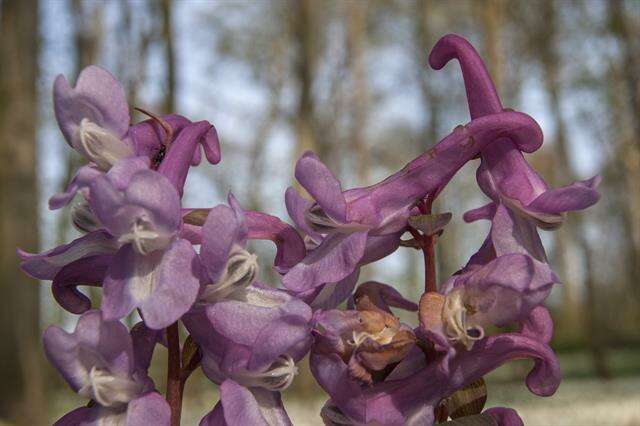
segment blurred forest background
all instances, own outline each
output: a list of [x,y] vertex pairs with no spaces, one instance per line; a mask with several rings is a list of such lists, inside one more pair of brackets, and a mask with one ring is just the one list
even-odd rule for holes
[[[84,66],[95,63],[109,69],[125,86],[130,104],[157,113],[177,112],[194,119],[208,119],[218,127],[224,157],[220,166],[199,167],[189,179],[185,205],[197,207],[214,206],[232,189],[245,208],[258,209],[286,218],[283,190],[292,183],[294,161],[304,150],[313,149],[349,187],[370,184],[397,170],[468,118],[463,82],[456,63],[437,73],[427,66],[427,54],[439,37],[453,31],[470,39],[488,63],[505,105],[526,112],[538,120],[545,133],[545,147],[528,158],[551,185],[558,186],[599,173],[603,176],[601,203],[582,214],[571,215],[562,230],[542,236],[556,271],[563,280],[547,301],[556,322],[555,346],[568,380],[554,399],[537,404],[526,398],[523,385],[504,384],[527,371],[521,364],[505,368],[494,377],[497,399],[529,411],[529,424],[544,424],[535,407],[557,407],[547,424],[571,424],[567,413],[573,410],[600,424],[640,424],[639,401],[640,343],[640,77],[640,1],[563,1],[458,0],[454,1],[171,1],[0,0],[0,301],[0,419],[31,425],[46,424],[79,403],[45,361],[40,344],[41,331],[51,322],[72,326],[76,319],[55,306],[49,289],[18,272],[15,246],[35,251],[52,247],[75,236],[66,212],[48,212],[46,199],[63,188],[80,160],[66,145],[54,121],[51,96],[53,79],[61,72],[72,82]],[[475,183],[475,162],[464,168],[436,203],[436,209],[455,214],[438,246],[438,270],[441,282],[465,263],[486,234],[486,224],[462,224],[461,213],[486,202]],[[395,285],[416,301],[424,281],[420,254],[403,247],[393,256],[365,269],[361,280],[372,278]],[[293,408],[294,423],[319,424],[317,387],[304,367],[286,399],[308,398]],[[191,424],[217,401],[214,386],[197,375],[187,386],[187,407],[194,407]],[[621,409],[637,411],[621,423],[615,415]],[[274,254],[267,243],[255,247],[265,258]],[[266,267],[261,279],[274,282],[273,274]],[[596,405],[608,397],[614,408]]]

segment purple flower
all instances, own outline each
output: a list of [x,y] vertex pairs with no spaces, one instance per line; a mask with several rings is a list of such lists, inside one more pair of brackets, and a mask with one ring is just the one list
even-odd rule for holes
[[57,421],[55,425],[70,425],[85,424],[90,425],[111,424],[144,425],[148,424],[169,425],[170,409],[164,398],[154,391],[153,384],[146,374],[146,370],[138,369],[135,361],[138,350],[144,352],[150,350],[140,345],[146,342],[138,340],[139,346],[134,348],[134,343],[127,329],[122,323],[105,321],[99,311],[89,311],[81,316],[73,333],[68,333],[56,326],[51,326],[44,332],[43,341],[46,355],[50,362],[56,367],[73,390],[79,394],[93,401],[92,405],[74,410]]
[[76,86],[72,88],[62,74],[57,77],[54,84],[54,105],[58,124],[68,143],[91,162],[79,170],[63,193],[54,195],[50,200],[50,208],[56,209],[68,204],[79,190],[87,198],[87,188],[93,179],[127,157],[142,156],[148,159],[148,165],[155,169],[159,168],[172,181],[181,195],[189,166],[200,164],[201,152],[198,148],[198,142],[202,145],[207,159],[212,165],[220,162],[220,148],[216,130],[210,123],[203,121],[195,123],[179,115],[155,117],[129,128],[130,116],[124,90],[118,81],[108,72],[96,66],[89,66],[80,73]]
[[60,74],[56,79],[54,85],[54,105],[56,118],[62,132],[70,146],[91,161],[101,170],[106,171],[119,160],[134,154],[133,148],[122,140],[129,127],[129,111],[124,90],[117,80],[108,72],[96,66],[89,66],[80,73],[75,87],[71,87],[65,78]]
[[241,291],[234,292],[212,304],[198,305],[189,313],[183,317],[183,322],[203,352],[202,367],[207,377],[220,385],[220,401],[211,413],[204,418],[201,424],[210,425],[220,425],[268,424],[287,425],[291,424],[282,405],[279,392],[289,386],[297,373],[296,363],[308,352],[311,341],[310,329],[311,309],[306,304],[283,291],[268,288],[255,283]]
[[304,154],[296,164],[296,178],[315,200],[309,201],[304,199],[291,188],[287,189],[286,202],[290,216],[305,235],[311,249],[304,260],[289,271],[283,278],[283,283],[288,289],[298,292],[306,291],[323,284],[342,280],[364,262],[371,262],[387,255],[397,248],[412,210],[417,202],[428,196],[433,199],[462,165],[477,155],[490,142],[501,136],[508,135],[525,149],[538,143],[542,135],[536,122],[527,115],[513,112],[505,112],[477,119],[464,126],[460,126],[430,150],[405,166],[402,170],[373,186],[343,191],[340,183],[312,152]]
[[493,213],[490,233],[479,251],[472,257],[467,265],[441,286],[439,293],[426,293],[421,303],[426,303],[421,322],[425,330],[438,336],[434,338],[443,346],[459,343],[469,350],[477,340],[484,338],[484,329],[490,325],[503,327],[514,322],[524,321],[535,307],[539,306],[547,297],[553,284],[559,281],[546,262],[542,249],[535,228],[523,228],[533,234],[524,235],[518,226],[519,217],[500,204]]
[[[202,366],[205,373],[211,380],[221,385],[221,400],[211,413],[204,418],[201,424],[265,424],[273,419],[279,424],[290,424],[280,400],[279,391],[289,386],[297,371],[296,363],[307,353],[311,342],[310,328],[311,310],[308,305],[283,291],[269,288],[254,282],[258,270],[257,257],[245,249],[249,235],[260,238],[298,241],[292,246],[304,250],[302,242],[292,229],[273,217],[252,212],[244,212],[230,193],[228,201],[230,206],[220,205],[210,209],[200,233],[204,286],[193,309],[182,318],[183,322],[203,352]],[[292,260],[289,253],[295,257],[296,250],[291,251],[285,243],[280,258],[282,267]]]
[[146,324],[153,329],[164,328],[179,319],[194,303],[200,288],[200,267],[197,255],[189,242],[178,237],[181,221],[181,210],[179,194],[169,180],[160,173],[149,170],[140,170],[133,174],[124,190],[106,176],[97,177],[91,185],[91,208],[107,231],[115,238],[120,246],[104,278],[102,310],[105,318],[110,320],[122,318],[135,308],[139,308]]
[[[600,181],[599,176],[556,189],[550,189],[538,174],[525,160],[521,151],[532,152],[519,146],[518,142],[505,135],[500,135],[496,142],[489,145],[481,151],[481,165],[477,172],[478,183],[483,191],[496,203],[500,202],[544,228],[554,228],[560,226],[564,219],[564,212],[584,209],[596,203],[600,197],[596,189]],[[471,118],[476,119],[505,111],[501,103],[492,81],[483,62],[471,44],[463,38],[454,34],[450,34],[440,39],[430,54],[429,63],[435,69],[441,69],[449,60],[458,59],[464,78]],[[533,144],[534,151],[540,146]]]
[[533,393],[543,396],[553,394],[559,385],[560,375],[557,359],[545,341],[519,333],[508,333],[485,338],[475,344],[471,350],[438,353],[428,349],[429,345],[414,346],[404,359],[374,377],[373,384],[365,384],[354,378],[350,364],[341,356],[340,351],[350,342],[344,337],[349,335],[349,328],[343,320],[336,322],[337,327],[326,318],[320,317],[318,323],[321,330],[312,347],[310,362],[312,372],[318,382],[331,398],[330,402],[323,412],[323,416],[346,422],[341,424],[429,425],[435,422],[434,410],[443,399],[479,379],[489,372],[511,359],[534,358],[534,367],[527,377],[527,385]]

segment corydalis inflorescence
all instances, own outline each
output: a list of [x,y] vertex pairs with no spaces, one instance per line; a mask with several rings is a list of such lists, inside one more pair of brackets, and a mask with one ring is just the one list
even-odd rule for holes
[[[231,193],[226,204],[203,208],[185,208],[182,204],[183,189],[191,166],[199,164],[203,153],[211,165],[221,161],[216,129],[207,121],[193,122],[175,113],[161,116],[139,110],[151,118],[132,126],[123,88],[111,74],[93,65],[82,71],[74,88],[61,75],[54,83],[55,114],[66,142],[89,162],[79,169],[64,192],[51,197],[50,208],[61,208],[77,198],[70,220],[83,235],[69,243],[36,255],[20,251],[23,271],[38,279],[51,280],[55,300],[66,310],[81,315],[72,334],[52,325],[43,335],[45,353],[74,391],[90,402],[64,416],[56,424],[179,425],[182,390],[190,374],[198,367],[219,389],[220,397],[200,425],[291,425],[280,395],[298,376],[297,362],[310,353],[310,371],[330,397],[319,415],[327,425],[427,425],[461,419],[467,424],[522,425],[516,411],[506,408],[483,409],[488,391],[482,377],[512,358],[532,358],[535,364],[525,381],[531,392],[543,396],[553,395],[561,380],[557,360],[549,345],[553,329],[552,317],[542,305],[558,278],[550,268],[537,228],[554,229],[561,225],[567,211],[584,209],[598,201],[598,177],[551,190],[523,157],[542,146],[542,130],[531,116],[503,108],[481,59],[471,45],[459,36],[449,34],[436,43],[429,62],[437,70],[455,57],[461,64],[472,120],[457,127],[433,147],[378,184],[347,190],[314,153],[307,152],[298,160],[294,175],[311,200],[289,187],[284,199],[295,228],[269,214],[244,209]],[[466,221],[485,219],[492,223],[484,243],[462,269],[436,286],[433,248],[452,215],[431,215],[431,205],[460,168],[479,157],[478,185],[492,202],[463,215]],[[402,246],[423,250],[428,271],[420,302],[408,300],[391,285],[370,280],[357,286],[361,267],[384,258]],[[272,266],[282,284],[279,289],[259,282],[260,259],[247,247],[250,239],[272,240],[278,249]],[[147,372],[157,343],[169,347],[167,399],[158,393]],[[79,284],[103,288],[99,310],[78,288]],[[136,309],[143,320],[129,331],[120,320]],[[403,324],[393,312],[397,307],[415,313],[413,324]],[[178,335],[181,324],[188,335],[182,346]],[[413,239],[400,239],[408,231]]]

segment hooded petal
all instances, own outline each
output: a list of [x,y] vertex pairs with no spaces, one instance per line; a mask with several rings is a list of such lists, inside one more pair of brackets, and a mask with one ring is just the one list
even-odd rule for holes
[[133,367],[133,352],[131,338],[126,327],[120,322],[103,320],[100,311],[93,310],[87,312],[80,317],[73,333],[68,333],[56,326],[49,326],[43,336],[43,342],[45,353],[50,362],[55,366],[72,388],[76,392],[89,383],[89,373],[93,367],[102,368],[117,376],[126,377],[132,373]]
[[227,425],[232,426],[244,426],[248,425],[263,426],[290,426],[292,424],[282,404],[279,392],[272,392],[258,388],[247,388],[243,387],[231,380],[225,380],[220,387],[220,399],[222,404],[224,417]]
[[78,78],[75,87],[71,87],[65,78],[60,74],[56,79],[54,85],[54,108],[57,121],[67,141],[71,144],[76,130],[80,123],[85,118],[112,132],[118,137],[122,137],[128,129],[130,117],[124,89],[116,79],[107,71],[96,66],[90,66],[83,69]]
[[297,162],[295,172],[295,176],[299,183],[303,186],[322,208],[325,213],[338,222],[343,223],[347,222],[347,207],[340,183],[327,167],[323,164],[317,156],[308,150]]
[[153,329],[164,328],[173,323],[191,308],[199,291],[199,264],[197,255],[188,241],[178,239],[165,251],[157,251],[145,256],[137,253],[129,246],[123,247],[118,253],[105,279],[102,309],[106,319],[118,319],[124,317],[135,307],[139,307],[146,324]]
[[243,248],[246,243],[246,239],[248,231],[243,216],[238,216],[237,212],[231,208],[225,205],[218,205],[210,210],[202,230],[202,244],[201,253],[202,263],[208,274],[209,280],[215,284],[224,272],[230,253],[234,247],[238,247]]
[[181,220],[181,211],[180,200],[175,190],[167,179],[158,173],[151,170],[140,170],[132,176],[128,186],[124,193],[120,191],[105,177],[101,177],[94,180],[91,186],[91,208],[99,219],[113,235],[122,236],[132,232],[132,227],[139,221],[143,221],[151,227],[150,231],[158,233],[160,237],[177,231]]
[[311,289],[322,284],[340,281],[355,270],[364,253],[367,239],[367,231],[348,234],[337,233],[328,236],[319,247],[309,253],[302,261],[287,272],[282,281],[284,286],[288,289],[299,292]]
[[310,200],[308,200],[301,196],[295,188],[289,186],[285,193],[285,202],[289,216],[298,229],[318,243],[322,241],[322,236],[313,230],[309,225],[305,215],[314,203]]

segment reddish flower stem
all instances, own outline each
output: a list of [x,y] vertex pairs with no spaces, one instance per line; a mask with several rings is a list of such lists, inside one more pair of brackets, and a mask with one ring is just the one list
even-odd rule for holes
[[[423,251],[425,272],[425,292],[437,292],[436,274],[435,251],[436,236],[431,236],[423,235],[421,239],[422,251]],[[432,213],[432,199],[429,197],[417,204],[421,213],[426,215]]]
[[168,350],[167,382],[166,397],[171,409],[171,426],[180,426],[182,402],[182,393],[183,387],[181,377],[180,347],[178,321],[168,327],[166,330]]

